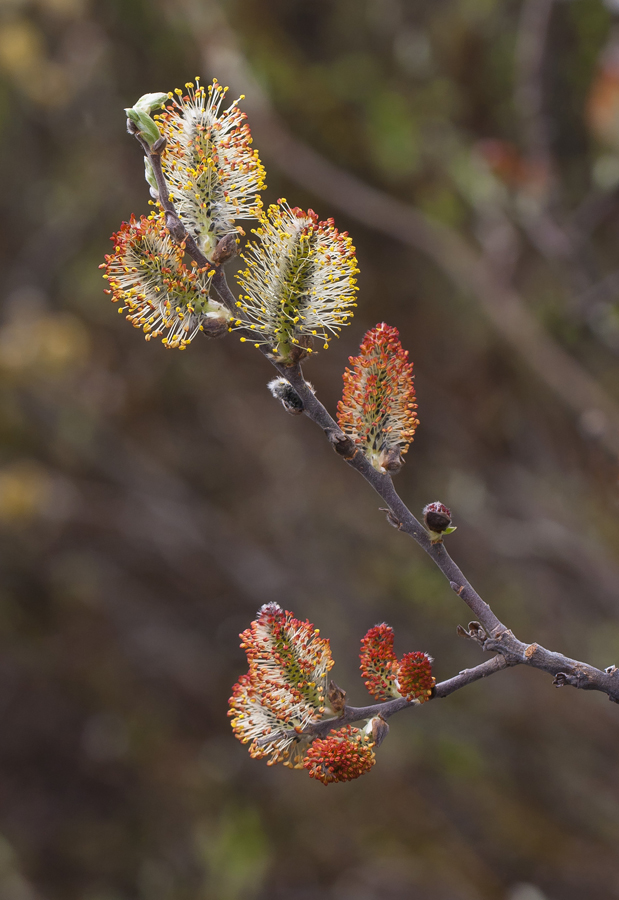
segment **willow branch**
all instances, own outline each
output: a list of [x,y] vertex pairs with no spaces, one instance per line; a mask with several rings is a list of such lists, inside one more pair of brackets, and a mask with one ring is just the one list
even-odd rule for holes
[[[619,703],[619,670],[614,665],[603,671],[592,666],[547,649],[536,643],[527,644],[519,640],[501,621],[473,587],[449,554],[442,542],[433,542],[425,529],[398,495],[390,475],[380,473],[354,445],[306,383],[300,365],[286,366],[274,360],[267,350],[261,347],[263,354],[296,391],[303,403],[305,415],[321,428],[338,454],[365,479],[387,505],[390,522],[413,539],[428,555],[448,581],[452,589],[469,608],[477,620],[469,625],[469,630],[459,632],[477,642],[483,650],[497,653],[504,663],[489,661],[491,665],[483,664],[435,687],[435,696],[447,696],[454,691],[487,675],[506,667],[525,665],[540,669],[554,676],[554,684],[559,687],[567,685],[586,690],[596,690],[607,694],[610,700]],[[220,286],[222,299],[234,300],[222,269]],[[399,700],[387,708],[389,715],[411,705]],[[364,713],[375,707],[365,707],[352,714],[359,716],[353,722],[369,716]]]
[[194,36],[204,55],[204,65],[246,94],[245,107],[252,118],[252,130],[265,156],[271,159],[281,172],[325,202],[330,209],[337,208],[371,229],[420,252],[432,260],[458,290],[475,297],[494,329],[536,376],[580,419],[593,409],[600,412],[603,424],[597,440],[614,457],[619,456],[619,405],[581,365],[552,338],[529,310],[522,297],[496,274],[483,258],[454,230],[432,219],[413,207],[373,187],[334,164],[293,136],[273,110],[268,98],[257,82],[240,49],[235,34],[227,23],[220,3],[215,0],[177,0],[161,6],[163,14],[171,16],[171,5],[181,11],[183,21],[189,22]]
[[[389,474],[380,473],[354,445],[306,383],[299,363],[287,365],[277,362],[267,348],[260,347],[263,354],[292,386],[302,401],[305,414],[321,428],[334,448],[350,466],[360,473],[387,505],[390,522],[413,539],[429,556],[449,582],[450,586],[466,604],[478,620],[469,625],[469,630],[460,629],[460,633],[474,640],[484,649],[498,654],[504,664],[492,660],[456,677],[436,687],[435,696],[445,696],[469,683],[508,666],[527,664],[554,675],[556,686],[570,685],[582,689],[603,691],[612,701],[619,702],[619,670],[614,665],[604,671],[545,649],[536,643],[528,645],[518,640],[499,619],[476,591],[450,556],[441,541],[434,541],[398,495]],[[200,264],[211,265],[198,249],[181,222],[171,200],[161,165],[161,153],[166,143],[162,138],[151,147],[132,129],[150,160],[157,181],[160,203],[165,212],[171,235]],[[224,248],[221,265],[216,265],[213,283],[221,299],[233,310],[236,306],[236,300],[227,283],[222,262],[231,257]],[[390,706],[380,705],[387,716],[416,703],[397,700]],[[366,711],[375,707],[351,708],[349,713],[359,718],[367,718]],[[245,329],[245,335],[251,337],[251,329]]]
[[[340,715],[323,720],[308,727],[303,733],[318,737],[325,737],[332,728],[339,728],[344,725],[367,720],[379,716],[385,720],[405,709],[414,709],[423,705],[417,700],[407,701],[403,697],[363,707],[346,706]],[[455,676],[436,685],[431,696],[430,700],[447,697],[463,687],[474,682],[487,677],[506,668],[510,665],[502,656],[497,656],[471,669],[465,669]]]

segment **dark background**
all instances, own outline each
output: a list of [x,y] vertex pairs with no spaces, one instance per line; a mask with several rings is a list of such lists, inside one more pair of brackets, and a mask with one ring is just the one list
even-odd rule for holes
[[[596,900],[619,897],[619,710],[602,695],[555,689],[544,673],[517,668],[395,719],[373,772],[356,782],[326,788],[301,773],[253,761],[228,729],[227,698],[245,663],[237,639],[261,603],[274,599],[332,639],[336,678],[356,705],[369,699],[358,674],[358,642],[369,626],[386,619],[396,630],[396,649],[431,652],[439,680],[483,659],[454,633],[468,612],[412,541],[388,527],[371,490],[333,454],[311,422],[287,417],[264,388],[272,373],[262,356],[232,336],[173,353],[130,328],[106,297],[98,266],[122,220],[148,211],[141,150],[126,134],[123,110],[143,94],[217,76],[241,93],[269,176],[266,198],[314,208],[353,235],[361,269],[359,313],[338,340],[305,367],[323,402],[335,409],[346,359],[377,320],[397,326],[415,364],[421,424],[396,487],[415,512],[434,499],[450,505],[458,529],[448,546],[476,587],[517,635],[603,667],[619,661],[618,375],[619,87],[614,51],[618,12],[596,0],[316,0],[108,0],[3,0],[0,4],[0,194],[2,201],[0,361],[0,897],[5,900]],[[394,198],[422,216],[407,238]],[[379,216],[362,187],[344,174],[379,190]]]

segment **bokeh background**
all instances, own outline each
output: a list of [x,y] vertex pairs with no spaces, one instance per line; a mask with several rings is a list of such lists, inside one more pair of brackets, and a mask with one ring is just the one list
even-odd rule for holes
[[553,688],[549,676],[515,669],[395,719],[374,771],[357,782],[325,788],[301,773],[253,761],[231,734],[225,712],[231,686],[245,667],[237,637],[263,601],[276,600],[332,638],[336,679],[358,706],[368,699],[358,673],[358,642],[369,626],[385,620],[395,627],[398,653],[420,648],[434,655],[439,680],[482,660],[480,650],[455,636],[468,612],[411,540],[389,528],[370,489],[333,454],[311,422],[286,416],[264,387],[272,373],[262,356],[231,336],[172,353],[130,328],[105,296],[99,265],[120,222],[148,210],[141,151],[126,134],[123,110],[145,92],[173,89],[200,74],[242,92],[268,176],[268,202],[285,195],[293,205],[311,206],[354,236],[361,272],[359,313],[338,340],[305,367],[323,402],[335,408],[343,369],[366,329],[382,319],[398,327],[415,363],[421,425],[396,486],[414,511],[437,498],[451,506],[458,527],[449,547],[476,587],[517,635],[603,667],[619,661],[619,3],[597,0],[114,0],[0,0],[0,201],[2,205],[0,348],[0,899],[5,900],[604,900],[619,897],[619,710],[602,695]]

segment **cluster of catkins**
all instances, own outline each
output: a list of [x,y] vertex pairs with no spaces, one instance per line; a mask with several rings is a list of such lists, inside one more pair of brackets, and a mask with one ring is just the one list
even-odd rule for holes
[[[327,683],[328,674],[333,665],[329,644],[308,621],[301,622],[274,602],[260,608],[254,623],[241,636],[241,646],[246,652],[249,670],[234,686],[230,704],[233,731],[242,742],[248,744],[251,757],[266,759],[269,766],[280,762],[292,768],[307,769],[310,775],[326,784],[351,780],[368,771],[375,763],[374,749],[387,733],[387,725],[380,715],[368,717],[363,727],[337,723],[337,716],[345,711],[345,693],[332,682]],[[412,703],[421,703],[430,698],[434,685],[431,669],[431,659],[423,652],[406,653],[399,662],[393,650],[393,630],[384,623],[369,630],[361,644],[361,669],[367,688],[376,700],[403,698]],[[326,714],[335,717],[327,734],[322,736],[310,727],[320,723]]]
[[[211,339],[235,331],[281,366],[293,366],[330,342],[352,318],[357,293],[355,249],[348,234],[337,230],[332,219],[321,221],[313,210],[304,211],[281,200],[264,210],[259,193],[265,188],[265,174],[238,100],[225,106],[226,90],[215,81],[204,88],[198,79],[171,93],[147,94],[126,112],[131,131],[147,150],[145,175],[151,191],[151,214],[129,219],[112,238],[115,247],[102,266],[111,298],[134,326],[143,330],[147,340],[157,336],[167,348],[185,349],[200,332]],[[360,727],[336,722],[345,709],[345,693],[326,680],[333,663],[328,642],[314,628],[272,603],[263,606],[248,630],[241,635],[250,670],[236,684],[229,704],[234,732],[256,758],[304,769],[325,784],[357,778],[375,763],[374,749],[388,731],[385,721],[377,715]],[[345,373],[343,397],[338,406],[338,422],[343,432],[380,473],[398,471],[418,425],[412,367],[396,329],[382,322],[368,331]],[[399,662],[393,650],[393,631],[384,624],[371,629],[362,641],[361,668],[368,690],[379,701],[401,697],[418,704],[432,695],[431,659],[424,653],[407,653]],[[253,219],[258,222],[241,254],[243,265],[236,277],[240,291],[233,304],[226,304],[213,288],[223,241],[237,240],[245,233],[238,222]],[[304,410],[299,398],[284,377],[268,385],[290,413]],[[427,524],[432,538],[439,540],[449,524],[449,510],[428,508]],[[181,241],[168,230],[170,208],[183,226],[185,238]],[[331,730],[315,728],[325,716],[336,714]],[[153,170],[153,152],[160,162],[160,172]],[[189,259],[187,241],[199,251]]]

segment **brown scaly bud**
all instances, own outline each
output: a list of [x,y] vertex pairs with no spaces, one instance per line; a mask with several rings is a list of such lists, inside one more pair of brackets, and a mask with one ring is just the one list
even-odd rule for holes
[[203,322],[202,330],[205,336],[212,339],[225,336],[229,330],[229,320],[223,318],[209,318]]
[[340,714],[344,712],[346,705],[346,691],[342,690],[332,679],[328,685],[326,697],[329,705],[335,714]]
[[339,455],[348,460],[353,458],[357,452],[357,448],[353,440],[352,440],[341,432],[330,431],[332,432],[327,432],[327,436],[335,451]]
[[232,259],[237,255],[239,243],[237,235],[233,233],[226,235],[220,239],[211,255],[211,261],[216,267],[226,263]]
[[400,448],[390,448],[382,453],[379,459],[379,464],[382,469],[391,474],[397,473],[403,466],[404,462]]
[[439,502],[432,502],[424,507],[423,512],[424,522],[429,533],[433,543],[442,542],[443,536],[451,533],[457,529],[451,525],[451,511],[443,504]]
[[379,510],[386,513],[386,517],[387,521],[390,525],[398,530],[401,530],[402,524],[392,512],[387,508],[379,508]]
[[380,716],[375,716],[370,722],[372,733],[372,739],[376,747],[380,746],[389,733],[389,724]]
[[[272,395],[281,402],[286,412],[292,415],[298,415],[302,414],[305,408],[303,401],[293,387],[285,378],[279,377],[269,382],[267,386]],[[315,390],[309,382],[306,382],[307,387],[315,394]]]

